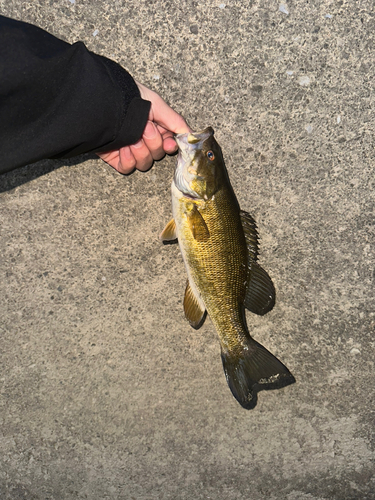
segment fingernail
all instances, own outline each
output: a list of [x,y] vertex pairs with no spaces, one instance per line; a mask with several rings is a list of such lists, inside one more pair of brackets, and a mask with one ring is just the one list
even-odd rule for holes
[[152,139],[155,138],[156,134],[156,129],[154,125],[151,121],[148,121],[143,133],[143,136],[148,139]]
[[143,141],[142,139],[140,140],[136,143],[132,145],[132,147],[137,148],[139,148],[143,146]]

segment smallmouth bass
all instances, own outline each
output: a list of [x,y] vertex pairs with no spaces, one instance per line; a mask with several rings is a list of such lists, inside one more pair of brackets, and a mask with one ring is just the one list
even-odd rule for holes
[[280,388],[295,382],[293,375],[278,359],[250,336],[246,322],[245,309],[261,316],[272,309],[275,302],[275,290],[269,275],[257,264],[258,250],[258,237],[256,223],[249,213],[241,210],[229,180],[221,149],[214,137],[214,130],[209,127],[198,133],[178,134],[175,138],[179,147],[179,154],[172,186],[172,206],[173,218],[167,225],[160,236],[163,242],[178,240],[188,277],[184,300],[184,313],[193,328],[200,329],[208,313],[220,338],[222,363],[229,388],[236,399],[246,409],[254,408],[257,402],[257,394],[260,390]]

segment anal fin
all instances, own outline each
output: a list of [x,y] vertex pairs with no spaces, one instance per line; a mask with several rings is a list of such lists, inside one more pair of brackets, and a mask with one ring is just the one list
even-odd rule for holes
[[185,290],[184,303],[183,301],[185,315],[191,326],[195,329],[199,329],[203,325],[206,315],[206,310],[201,305],[194,293],[190,285],[189,281],[187,281],[187,285]]

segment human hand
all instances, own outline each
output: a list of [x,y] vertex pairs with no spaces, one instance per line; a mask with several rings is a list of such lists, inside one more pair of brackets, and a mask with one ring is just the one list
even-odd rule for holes
[[130,173],[135,169],[145,171],[150,168],[154,160],[160,160],[166,154],[173,154],[177,149],[177,144],[173,138],[173,134],[186,133],[191,131],[185,120],[176,112],[155,92],[149,89],[140,83],[136,82],[142,98],[151,102],[149,118],[140,140],[135,144],[112,151],[103,153],[97,153],[100,158],[121,173],[126,174]]

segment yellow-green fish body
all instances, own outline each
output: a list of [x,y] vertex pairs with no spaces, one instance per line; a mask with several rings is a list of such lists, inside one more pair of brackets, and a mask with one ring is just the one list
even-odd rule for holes
[[242,309],[246,291],[247,279],[247,258],[246,243],[238,211],[230,189],[219,189],[214,196],[207,200],[194,200],[181,196],[174,185],[172,203],[174,219],[181,250],[189,276],[189,282],[203,309],[207,311],[217,330],[223,347],[228,349],[237,345],[243,340],[244,334]]
[[253,408],[256,403],[256,394],[258,390],[280,387],[294,382],[294,378],[286,367],[262,346],[250,337],[246,322],[245,307],[258,314],[264,314],[273,307],[275,298],[274,287],[267,273],[257,264],[258,242],[255,222],[250,215],[240,209],[229,180],[220,148],[213,136],[213,131],[210,127],[201,132],[192,134],[181,134],[176,137],[180,151],[172,187],[172,203],[173,219],[168,223],[161,236],[164,241],[178,239],[188,276],[188,282],[185,293],[184,304],[185,315],[194,329],[201,326],[207,313],[210,317],[219,335],[223,365],[228,384],[239,403],[246,408]]

